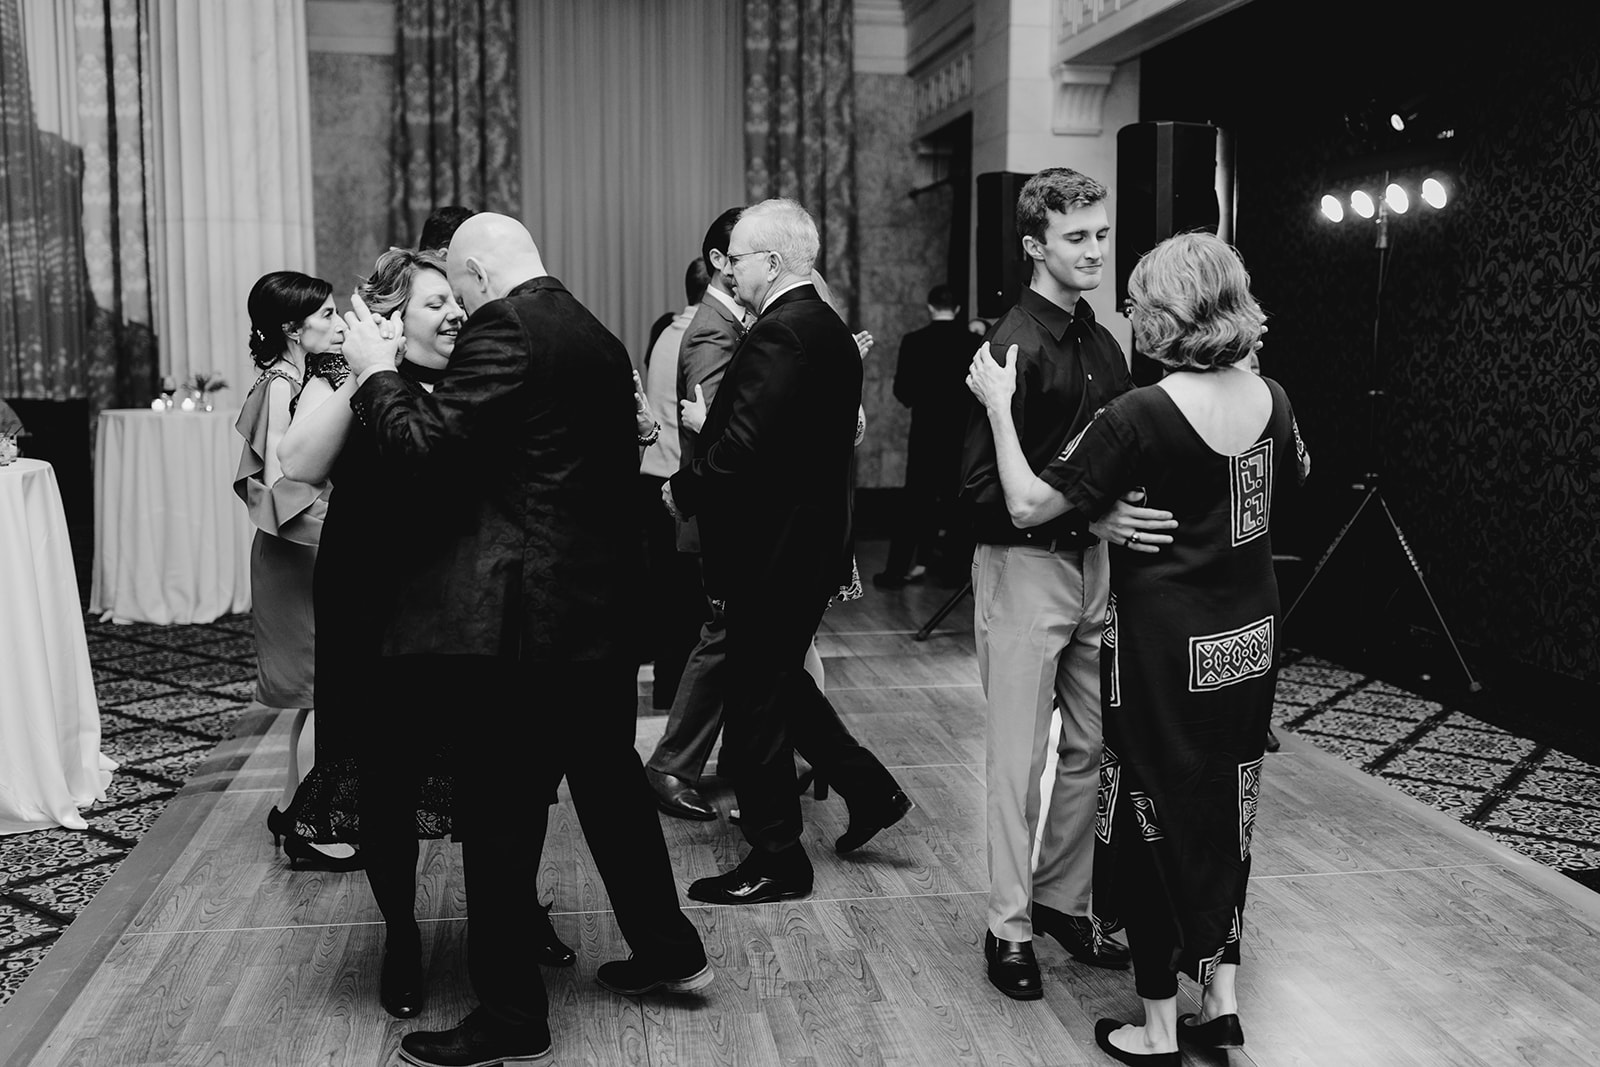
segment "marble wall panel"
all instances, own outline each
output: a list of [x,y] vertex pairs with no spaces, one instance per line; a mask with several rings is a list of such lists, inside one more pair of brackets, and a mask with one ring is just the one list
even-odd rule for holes
[[394,95],[394,56],[313,51],[308,57],[312,128],[313,204],[319,274],[333,285],[338,306],[347,308],[350,291],[371,268],[376,256],[390,245],[387,224],[390,178],[390,132]]

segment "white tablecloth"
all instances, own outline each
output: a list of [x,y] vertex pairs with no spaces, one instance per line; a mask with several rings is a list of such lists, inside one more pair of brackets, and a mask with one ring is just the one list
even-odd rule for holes
[[95,467],[95,557],[89,610],[118,622],[201,623],[250,609],[250,551],[254,530],[244,506],[231,489],[244,440],[233,430],[239,411],[193,412],[116,409],[100,412]]
[[53,467],[41,460],[21,459],[0,469],[0,835],[56,826],[81,829],[87,826],[77,809],[103,797],[116,764],[100,754],[100,723],[67,525]]

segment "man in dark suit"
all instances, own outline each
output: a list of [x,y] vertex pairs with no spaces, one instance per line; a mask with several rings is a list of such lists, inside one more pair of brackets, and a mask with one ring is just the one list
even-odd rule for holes
[[972,545],[955,543],[955,517],[950,513],[959,479],[966,424],[973,403],[964,381],[978,342],[957,317],[960,306],[952,288],[941,284],[930,289],[927,300],[930,323],[902,338],[893,385],[895,399],[911,410],[903,506],[899,508],[885,569],[872,578],[878,588],[899,588],[920,575],[922,569],[934,566],[936,551],[946,576],[965,582]]
[[[646,764],[647,776],[662,811],[679,818],[713,820],[717,811],[696,789],[721,728],[723,709],[722,677],[725,631],[720,604],[713,602],[682,670],[663,737]],[[726,368],[745,333],[747,312],[734,298],[727,254],[730,237],[742,207],[725,210],[710,226],[703,240],[702,254],[710,275],[706,291],[683,337],[678,355],[677,398],[680,403],[701,396],[707,404],[713,402]],[[697,572],[701,567],[701,546],[697,519],[688,516],[677,521],[678,552],[691,555]],[[680,443],[680,471],[692,464],[699,434],[682,422],[675,419]]]
[[708,594],[723,601],[726,637],[723,761],[729,764],[750,853],[733,871],[693,882],[687,895],[710,904],[751,904],[805,896],[813,886],[812,866],[800,841],[802,822],[793,764],[796,748],[846,798],[851,822],[834,847],[848,853],[905,816],[913,805],[881,762],[852,737],[804,667],[805,656],[827,604],[851,575],[851,471],[862,378],[859,351],[849,329],[810,283],[820,240],[813,219],[793,200],[767,200],[740,214],[727,254],[738,300],[759,314],[728,366],[688,467],[670,480],[665,497],[675,512],[698,516]]
[[406,473],[449,478],[452,508],[434,515],[442,535],[414,541],[408,574],[373,578],[403,586],[396,615],[382,636],[385,655],[430,655],[461,680],[459,704],[448,713],[462,761],[456,780],[467,788],[456,803],[468,830],[463,846],[468,911],[469,975],[481,1005],[452,1030],[407,1034],[401,1053],[411,1063],[442,1067],[548,1055],[551,1043],[531,915],[550,796],[564,774],[591,852],[634,957],[601,965],[599,983],[624,995],[703,988],[712,978],[698,934],[681,910],[654,803],[635,749],[635,641],[644,610],[637,597],[643,550],[635,490],[640,448],[631,367],[625,348],[549,274],[527,229],[508,216],[482,212],[461,224],[448,251],[449,281],[469,313],[446,375],[432,394],[405,391],[393,372],[393,324],[353,312],[346,358],[362,382],[351,401],[361,432],[371,435],[384,462]]

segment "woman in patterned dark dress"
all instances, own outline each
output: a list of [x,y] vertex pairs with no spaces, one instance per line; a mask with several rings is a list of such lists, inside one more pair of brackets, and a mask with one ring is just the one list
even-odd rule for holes
[[[1236,250],[1210,234],[1184,234],[1165,241],[1141,260],[1130,278],[1133,332],[1141,350],[1167,367],[1163,381],[1116,398],[1037,477],[1027,466],[1009,415],[1014,369],[997,365],[985,346],[974,360],[968,385],[984,403],[994,430],[1008,507],[1017,526],[1033,526],[1070,510],[1096,517],[1126,491],[1143,489],[1146,506],[1168,509],[1179,522],[1168,547],[1129,542],[1111,547],[1112,590],[1101,655],[1104,738],[1097,817],[1092,917],[1100,937],[1126,927],[1145,1018],[1141,1026],[1102,1018],[1096,1025],[1096,1043],[1120,1063],[1178,1064],[1180,1043],[1223,1048],[1243,1045],[1234,988],[1265,737],[1275,689],[1279,604],[1268,531],[1274,486],[1284,475],[1304,477],[1310,466],[1282,387],[1247,369],[1265,323]],[[1186,973],[1204,987],[1199,1015],[1176,1018],[1177,974]]]

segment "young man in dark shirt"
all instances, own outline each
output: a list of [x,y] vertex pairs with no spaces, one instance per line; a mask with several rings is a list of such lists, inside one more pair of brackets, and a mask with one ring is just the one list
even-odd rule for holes
[[[988,709],[986,772],[990,892],[985,950],[990,981],[1010,997],[1035,1000],[1043,991],[1031,941],[1035,930],[1054,936],[1076,960],[1098,966],[1126,967],[1129,954],[1121,945],[1096,938],[1087,917],[1092,873],[1093,827],[1102,741],[1099,654],[1109,588],[1105,538],[1124,540],[1136,530],[1145,544],[1170,542],[1171,515],[1122,502],[1092,525],[1070,515],[1027,530],[1017,529],[1006,509],[988,419],[975,405],[966,432],[960,499],[977,542],[973,566],[976,650]],[[1030,286],[993,327],[987,341],[997,357],[1014,345],[1018,363],[1013,415],[1029,465],[1040,470],[1089,424],[1097,410],[1133,385],[1122,350],[1080,295],[1100,285],[1109,231],[1105,186],[1073,170],[1051,167],[1026,182],[1017,203],[1017,231],[1033,269]],[[1062,720],[1057,766],[1037,869],[1031,863],[1054,703]]]

